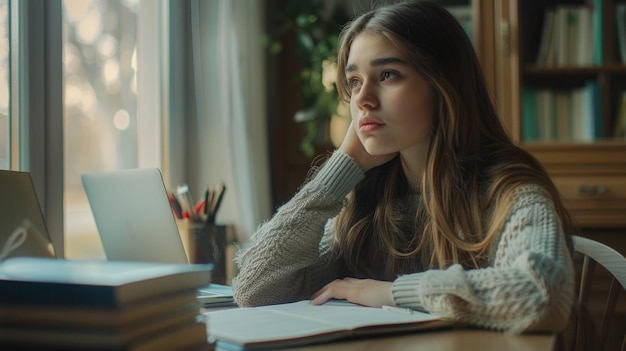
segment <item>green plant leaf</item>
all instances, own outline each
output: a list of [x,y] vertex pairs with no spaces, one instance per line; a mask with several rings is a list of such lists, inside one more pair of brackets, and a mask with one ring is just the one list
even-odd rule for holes
[[272,42],[269,48],[270,53],[275,55],[281,52],[283,47],[282,44],[282,43],[275,41],[276,42]]
[[305,49],[310,51],[314,50],[315,45],[314,44],[313,40],[310,34],[305,32],[300,32],[298,35],[298,41],[300,46]]

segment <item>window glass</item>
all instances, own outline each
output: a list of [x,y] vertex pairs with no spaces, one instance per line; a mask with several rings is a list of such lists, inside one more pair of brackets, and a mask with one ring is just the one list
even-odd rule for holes
[[0,169],[10,169],[11,142],[10,135],[11,125],[10,121],[9,106],[10,90],[9,86],[10,68],[9,62],[10,56],[9,23],[9,15],[8,0],[0,0]]
[[66,257],[72,258],[104,256],[91,211],[81,181],[81,173],[98,172],[138,167],[137,88],[137,37],[139,0],[63,0],[63,68],[64,90],[64,153],[65,229]]

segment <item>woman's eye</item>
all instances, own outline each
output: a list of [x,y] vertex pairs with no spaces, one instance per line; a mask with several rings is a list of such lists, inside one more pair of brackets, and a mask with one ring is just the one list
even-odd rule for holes
[[387,80],[395,78],[397,75],[397,73],[392,71],[384,71],[382,74],[382,79],[380,80]]
[[354,78],[349,78],[348,81],[348,85],[352,90],[359,87],[361,83],[360,82],[358,79]]

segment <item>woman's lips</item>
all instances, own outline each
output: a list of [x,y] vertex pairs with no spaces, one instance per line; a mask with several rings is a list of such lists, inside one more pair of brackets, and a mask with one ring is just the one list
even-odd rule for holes
[[372,117],[363,117],[359,122],[359,131],[363,133],[366,132],[371,132],[381,128],[385,125],[384,123],[377,119]]

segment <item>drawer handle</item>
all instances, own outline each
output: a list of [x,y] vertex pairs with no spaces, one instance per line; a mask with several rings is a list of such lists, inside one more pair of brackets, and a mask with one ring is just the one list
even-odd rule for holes
[[600,195],[605,192],[606,189],[604,185],[600,184],[591,186],[587,185],[581,185],[578,190],[579,195],[583,197],[596,197]]

